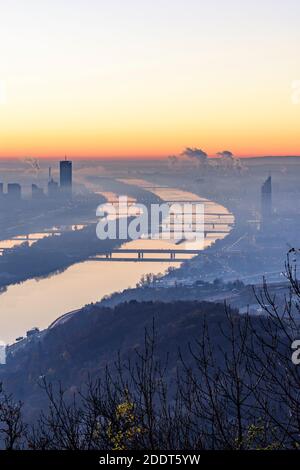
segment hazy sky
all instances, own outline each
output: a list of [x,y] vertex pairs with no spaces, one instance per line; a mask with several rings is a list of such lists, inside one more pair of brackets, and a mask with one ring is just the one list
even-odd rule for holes
[[0,156],[57,156],[67,154],[71,156],[146,156],[175,154],[187,146],[199,146],[210,154],[226,148],[239,155],[266,154],[300,154],[300,0],[58,0],[2,0],[0,4]]

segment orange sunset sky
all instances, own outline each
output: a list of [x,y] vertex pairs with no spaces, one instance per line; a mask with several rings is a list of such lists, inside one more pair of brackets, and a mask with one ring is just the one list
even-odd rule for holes
[[300,30],[299,26],[300,4],[299,0],[244,0],[184,0],[125,0],[66,0],[62,2],[57,0],[11,0],[0,7],[0,157],[56,157],[66,154],[70,157],[157,157],[180,153],[185,146],[199,146],[210,155],[226,148],[239,156],[276,155],[300,155]]

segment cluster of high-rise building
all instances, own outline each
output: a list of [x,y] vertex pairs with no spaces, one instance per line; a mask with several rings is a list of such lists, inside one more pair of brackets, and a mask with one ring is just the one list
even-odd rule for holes
[[[66,159],[60,161],[59,170],[60,168],[59,183],[53,179],[50,166],[49,171],[49,175],[47,189],[47,194],[49,198],[59,198],[57,197],[71,198],[72,194],[72,161]],[[4,192],[4,183],[0,182],[0,197],[4,198],[8,201],[17,201],[21,200],[22,196],[22,189],[20,183],[7,183],[7,192]],[[33,200],[40,200],[44,197],[46,197],[44,190],[36,184],[31,184],[31,194]]]

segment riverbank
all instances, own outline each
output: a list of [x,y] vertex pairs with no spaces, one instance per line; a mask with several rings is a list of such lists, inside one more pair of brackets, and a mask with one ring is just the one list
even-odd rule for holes
[[11,285],[18,284],[29,279],[47,277],[61,272],[73,264],[87,260],[90,256],[102,254],[121,245],[122,241],[118,240],[99,240],[96,235],[96,224],[90,224],[89,226],[77,231],[72,231],[56,236],[52,236],[46,237],[36,242],[32,245],[25,243],[10,250],[4,252],[0,259],[0,289],[4,289]]

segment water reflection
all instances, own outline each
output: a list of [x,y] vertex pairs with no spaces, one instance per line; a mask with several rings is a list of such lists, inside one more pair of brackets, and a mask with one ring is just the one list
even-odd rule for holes
[[19,285],[9,286],[7,291],[0,296],[0,339],[11,343],[16,337],[24,335],[27,330],[34,326],[45,328],[54,320],[64,313],[77,309],[88,303],[99,301],[104,296],[116,291],[122,290],[128,287],[134,287],[142,275],[150,272],[156,274],[163,272],[170,266],[178,266],[178,263],[138,263],[118,262],[114,263],[106,262],[88,261],[71,266],[64,272],[45,279],[37,280],[29,280]]
[[0,255],[2,255],[3,251],[7,249],[11,249],[21,245],[25,243],[31,246],[38,241],[47,237],[52,236],[57,236],[64,232],[80,230],[87,226],[86,225],[78,224],[67,226],[54,226],[50,228],[46,229],[42,232],[35,232],[27,234],[15,236],[10,239],[2,240],[0,242]]
[[[104,296],[129,287],[134,287],[143,275],[150,273],[157,274],[165,272],[168,267],[181,265],[175,260],[162,262],[129,262],[124,261],[108,262],[88,261],[76,264],[70,267],[63,272],[40,280],[28,280],[21,284],[8,287],[7,291],[0,295],[0,339],[7,342],[13,342],[16,337],[25,335],[26,331],[34,326],[45,328],[62,314],[79,308],[86,304],[98,301]],[[204,247],[211,245],[215,240],[226,236],[225,230],[230,231],[234,219],[227,209],[217,204],[187,192],[173,189],[155,187],[151,184],[151,189],[162,199],[166,201],[176,201],[190,200],[203,202],[205,206],[205,222],[208,232],[204,240]],[[149,240],[141,239],[124,244],[121,248],[144,248],[171,249],[178,246],[174,240]],[[12,241],[8,240],[6,246],[10,248],[12,243],[24,243],[17,237]],[[30,234],[37,238],[51,236],[49,232],[37,234]],[[222,223],[222,232],[216,232],[217,228],[213,224]],[[192,254],[182,254],[179,258],[191,258]],[[150,184],[140,180],[136,182],[140,185],[147,184],[149,189]],[[114,193],[109,193],[108,199],[117,197]],[[136,258],[136,254],[127,254],[123,256]],[[189,244],[184,241],[180,244],[180,248]],[[163,255],[151,254],[152,258]],[[84,226],[73,226],[72,229],[79,228]],[[5,240],[0,244],[5,247]]]

